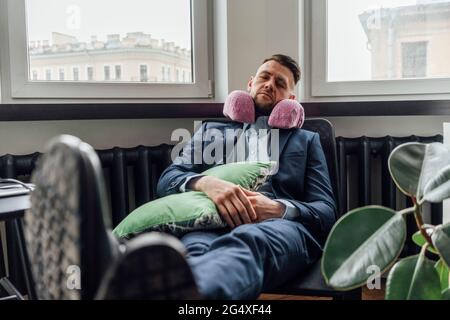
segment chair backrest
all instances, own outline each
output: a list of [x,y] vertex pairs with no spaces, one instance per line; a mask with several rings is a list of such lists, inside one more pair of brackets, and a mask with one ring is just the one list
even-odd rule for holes
[[310,119],[306,119],[304,123],[302,128],[309,131],[315,132],[319,134],[321,143],[326,159],[336,205],[337,206],[336,219],[338,219],[342,216],[342,212],[340,187],[339,178],[340,180],[340,175],[338,170],[337,153],[335,134],[333,125],[328,120],[320,118],[312,118]]
[[31,209],[25,214],[24,227],[27,250],[32,269],[34,288],[38,299],[93,299],[98,288],[102,275],[113,255],[109,234],[106,230],[111,224],[100,162],[96,153],[90,146],[71,136],[60,136],[49,143],[46,153],[42,156],[32,176],[32,182],[37,186],[31,197]]

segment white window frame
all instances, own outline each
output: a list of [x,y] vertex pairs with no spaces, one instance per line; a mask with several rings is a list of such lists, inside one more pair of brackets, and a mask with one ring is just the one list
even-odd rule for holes
[[386,95],[405,95],[428,94],[441,94],[450,93],[450,78],[426,79],[407,79],[391,80],[361,81],[331,82],[327,81],[328,69],[328,59],[327,54],[328,50],[327,41],[327,0],[306,0],[310,1],[311,15],[311,39],[312,43],[311,48],[311,96],[316,97],[351,96],[366,96],[373,95],[377,96]]
[[39,81],[39,74],[38,69],[31,69],[31,78],[34,78],[34,74],[36,74],[36,79],[33,79],[33,81]]
[[11,98],[119,98],[129,99],[150,98],[160,99],[165,98],[206,98],[213,97],[211,81],[212,75],[209,50],[208,25],[208,0],[191,0],[192,44],[192,65],[194,73],[194,83],[153,83],[149,82],[138,83],[84,82],[67,83],[55,81],[51,82],[34,82],[29,80],[25,7],[25,0],[1,0],[7,8],[0,18],[8,20],[7,37],[10,49],[5,53],[9,58],[9,73],[2,71],[2,76],[9,75],[11,86]]

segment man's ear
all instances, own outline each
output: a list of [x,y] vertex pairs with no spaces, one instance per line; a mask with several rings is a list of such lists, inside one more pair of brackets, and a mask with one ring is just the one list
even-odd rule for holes
[[247,91],[250,92],[251,89],[253,84],[254,77],[252,75],[248,83],[247,87]]

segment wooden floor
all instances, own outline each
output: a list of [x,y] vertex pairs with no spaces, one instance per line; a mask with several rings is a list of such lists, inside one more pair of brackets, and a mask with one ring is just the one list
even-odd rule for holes
[[[259,297],[259,300],[333,300],[330,298],[323,297],[301,296],[280,295],[264,294]],[[384,300],[385,292],[385,280],[383,280],[381,284],[381,289],[370,290],[365,286],[363,287],[362,294],[362,300]]]

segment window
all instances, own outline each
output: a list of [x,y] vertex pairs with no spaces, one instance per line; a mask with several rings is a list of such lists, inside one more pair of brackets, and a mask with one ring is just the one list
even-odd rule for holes
[[52,70],[50,69],[46,69],[45,74],[45,80],[48,81],[52,80]]
[[366,0],[362,1],[346,0],[311,0],[312,11],[312,96],[322,96],[419,94],[450,93],[450,60],[445,57],[450,57],[450,30],[448,23],[450,16],[450,0]]
[[425,78],[427,75],[427,42],[412,42],[410,43],[402,43],[402,78]]
[[180,82],[180,71],[177,67],[176,72],[176,82]]
[[57,78],[61,81],[64,81],[65,79],[65,72],[64,68],[60,68],[59,71],[59,78]]
[[122,67],[120,65],[116,65],[115,68],[115,80],[118,81],[122,79]]
[[80,80],[79,77],[79,69],[78,67],[74,67],[73,70],[73,79],[74,81],[78,81]]
[[[209,80],[211,76],[208,39],[208,0],[158,0],[152,1],[132,0],[125,2],[71,0],[56,1],[52,0],[1,0],[7,2],[8,10],[0,12],[4,21],[8,21],[8,29],[15,31],[1,30],[9,41],[9,52],[11,71],[4,74],[11,74],[12,98],[115,98],[154,98],[211,97]],[[60,85],[61,76],[50,83],[34,81],[30,70],[35,69],[39,72],[58,64],[70,66],[75,62],[85,66],[87,74],[79,73],[77,83]],[[160,83],[157,75],[150,77],[149,70],[156,70],[161,64],[170,65],[179,65],[193,73],[195,77],[183,84],[177,83],[173,75],[165,75],[165,83]],[[135,67],[136,55],[147,65],[146,86],[137,85],[141,80],[140,70]],[[111,65],[109,72],[103,67],[111,61],[118,61],[117,65]],[[121,80],[117,83],[104,84],[104,81]],[[109,17],[121,17],[113,20]]]
[[146,65],[140,65],[140,81],[143,82],[147,82],[148,80],[148,66]]
[[104,80],[107,81],[111,80],[110,66],[104,66]]
[[32,80],[37,81],[38,79],[38,74],[36,70],[33,70],[32,73]]
[[89,81],[93,81],[94,77],[94,70],[92,66],[88,66],[86,70],[87,74],[87,80]]
[[165,81],[166,79],[166,70],[165,66],[162,66],[161,70],[162,76],[162,81]]

